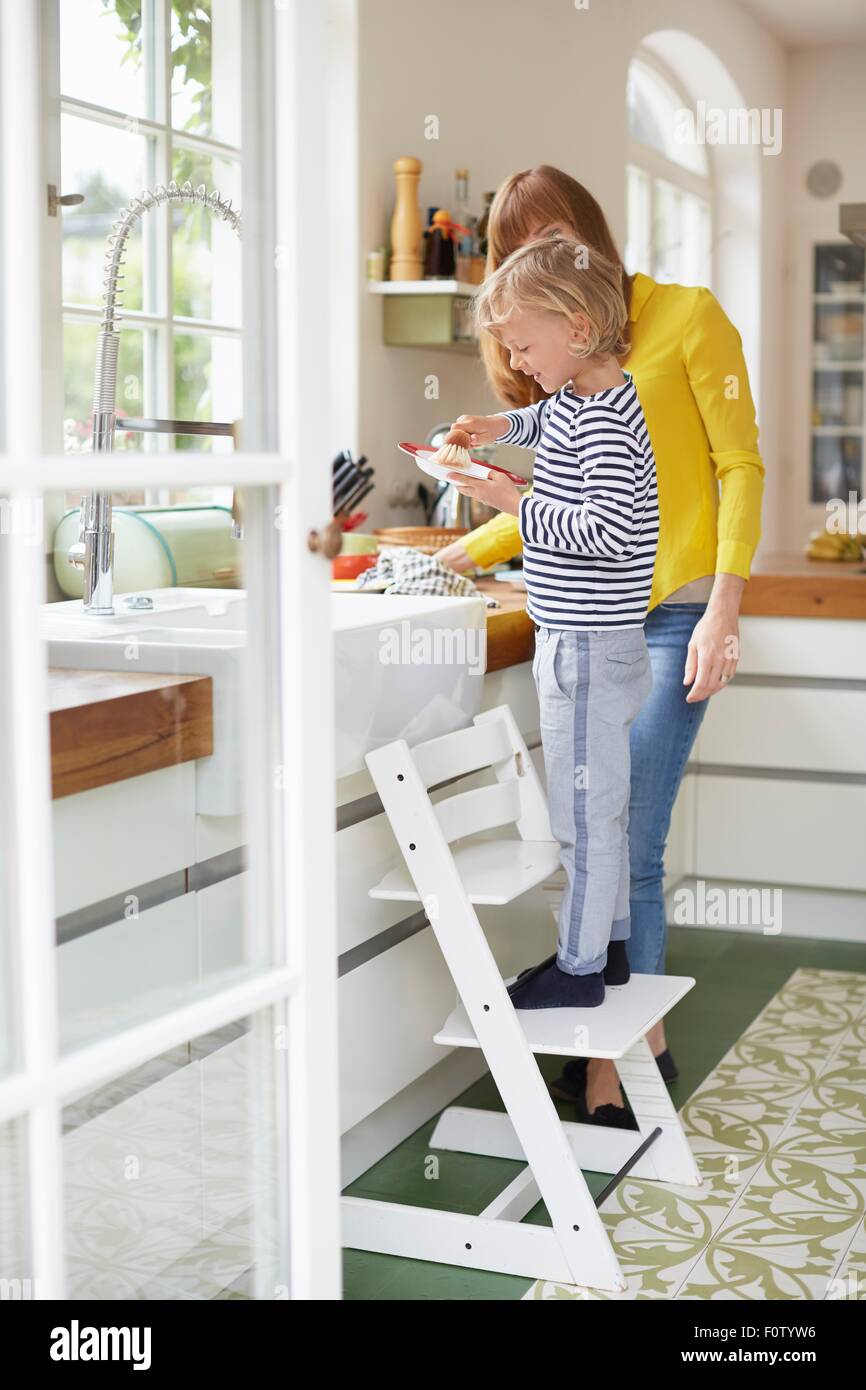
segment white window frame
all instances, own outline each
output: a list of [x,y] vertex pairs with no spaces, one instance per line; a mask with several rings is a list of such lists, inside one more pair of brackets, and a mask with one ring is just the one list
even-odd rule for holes
[[[0,1076],[0,1123],[20,1121],[27,1143],[24,1219],[38,1299],[64,1299],[62,1109],[65,1101],[186,1039],[271,1006],[286,1011],[289,1047],[276,1051],[276,1111],[288,1150],[288,1191],[283,1191],[293,1299],[340,1297],[339,1142],[336,1030],[336,945],[332,643],[320,638],[330,627],[330,565],[306,546],[308,531],[330,517],[330,472],[295,465],[319,448],[330,385],[319,364],[328,357],[328,247],[308,209],[327,202],[328,84],[322,81],[327,51],[327,8],[300,0],[257,0],[246,8],[247,66],[244,131],[262,142],[244,188],[249,207],[243,302],[258,330],[247,337],[246,441],[255,452],[226,456],[107,454],[70,456],[41,452],[34,433],[43,417],[44,387],[39,247],[45,239],[44,166],[20,137],[22,121],[39,128],[40,24],[36,6],[3,6],[0,12],[0,169],[4,253],[6,455],[0,457],[0,494],[30,505],[73,480],[85,488],[106,490],[190,481],[230,484],[240,476],[252,491],[245,515],[251,598],[246,698],[272,717],[245,720],[245,759],[251,769],[249,807],[253,908],[268,915],[278,964],[148,1022],[60,1055],[58,1043],[46,654],[38,633],[45,578],[40,548],[14,532],[0,537],[0,660],[6,663],[0,697],[0,736],[6,757],[7,796],[16,814],[1,823],[4,870],[0,923],[11,946],[12,996],[19,1006],[12,1025],[18,1069]],[[274,796],[276,765],[292,770]]]
[[[629,166],[644,175],[649,181],[650,247],[653,265],[647,273],[654,274],[656,255],[655,230],[657,223],[658,182],[663,181],[702,200],[709,207],[709,264],[705,287],[712,289],[715,277],[714,228],[717,222],[715,185],[712,150],[706,146],[708,173],[705,177],[675,162],[654,148],[635,139],[629,132],[627,147],[627,178]],[[653,54],[641,48],[631,61],[640,63],[656,72],[676,93],[684,108],[691,108],[693,103],[674,74]]]

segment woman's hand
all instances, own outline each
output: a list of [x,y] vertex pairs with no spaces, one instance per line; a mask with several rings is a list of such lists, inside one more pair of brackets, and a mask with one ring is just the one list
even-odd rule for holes
[[706,611],[694,628],[688,647],[683,684],[693,686],[685,698],[690,703],[697,703],[717,693],[729,684],[735,673],[739,655],[739,605],[746,581],[735,575],[718,573]]
[[450,472],[446,475],[449,482],[462,494],[478,500],[488,506],[515,516],[519,515],[519,506],[522,495],[521,490],[503,473],[491,469],[485,479],[474,477],[458,472]]
[[434,558],[439,560],[444,565],[459,573],[464,574],[474,568],[474,563],[471,557],[464,547],[461,541],[456,541],[433,554]]
[[446,438],[446,442],[450,442],[450,433],[461,431],[469,435],[470,447],[481,446],[492,443],[502,435],[506,433],[510,425],[510,421],[502,415],[484,416],[462,415],[452,424],[452,430]]

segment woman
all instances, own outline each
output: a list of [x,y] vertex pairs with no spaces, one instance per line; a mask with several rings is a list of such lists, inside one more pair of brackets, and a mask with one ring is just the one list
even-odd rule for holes
[[[652,662],[653,687],[631,729],[630,864],[631,934],[628,947],[630,967],[638,973],[664,973],[666,937],[663,854],[676,795],[709,698],[725,688],[737,665],[739,607],[759,537],[764,468],[757,447],[757,426],[740,337],[709,289],[658,283],[645,274],[625,275],[622,280],[629,312],[628,352],[620,361],[631,373],[641,401],[655,455],[659,488],[660,535],[645,634]],[[487,274],[524,242],[557,231],[623,265],[602,210],[588,190],[562,171],[544,165],[511,176],[498,192],[489,212]],[[629,1125],[615,1067],[605,1059],[569,1062],[553,1093],[581,1098],[585,1083],[585,1117],[596,1124]],[[439,559],[460,572],[504,561],[522,550],[517,521],[512,515],[502,513],[437,554]],[[480,344],[488,378],[495,395],[513,409],[544,397],[537,382],[511,368],[508,352],[488,333]],[[666,1081],[678,1074],[660,1021],[646,1036]]]

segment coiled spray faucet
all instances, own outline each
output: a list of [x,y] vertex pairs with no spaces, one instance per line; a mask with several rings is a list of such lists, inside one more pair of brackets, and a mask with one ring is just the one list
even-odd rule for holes
[[[129,235],[138,219],[153,208],[165,203],[197,203],[225,221],[240,235],[241,214],[232,208],[230,199],[223,201],[218,191],[208,193],[204,183],[194,189],[189,181],[179,187],[174,180],[166,186],[158,185],[151,191],[143,190],[139,197],[134,197],[113,222],[105,255],[103,309],[97,348],[91,438],[93,452],[112,452],[114,447],[117,368],[120,339],[115,325],[123,319],[116,311],[123,291],[119,283],[126,277],[120,274]],[[81,502],[79,540],[68,551],[70,564],[84,571],[84,610],[95,615],[113,614],[113,560],[112,499],[110,493],[97,492],[87,495]],[[176,427],[192,423],[177,421],[148,421],[148,427],[164,432],[181,433]],[[230,434],[232,427],[219,425],[211,427],[197,424],[194,433]]]

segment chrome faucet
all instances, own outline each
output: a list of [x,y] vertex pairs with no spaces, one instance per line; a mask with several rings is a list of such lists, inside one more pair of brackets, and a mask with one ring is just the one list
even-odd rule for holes
[[[103,314],[97,346],[91,440],[93,452],[112,452],[114,445],[117,368],[120,338],[115,326],[123,318],[115,311],[122,292],[120,282],[125,278],[120,272],[129,234],[142,214],[163,203],[197,203],[224,219],[240,235],[241,215],[215,191],[208,193],[204,183],[194,189],[189,181],[181,187],[174,181],[135,196],[113,222],[105,257]],[[98,492],[81,499],[79,539],[68,551],[69,563],[84,571],[83,607],[94,616],[113,614],[113,565],[112,494]],[[170,433],[233,434],[233,426],[179,420],[124,420],[124,428]],[[233,534],[240,535],[239,519],[233,508]]]

